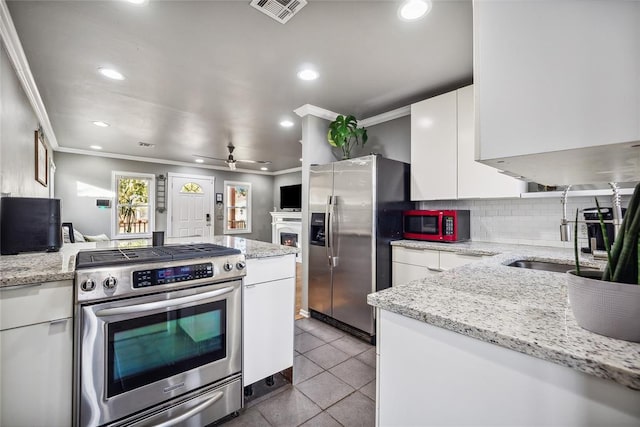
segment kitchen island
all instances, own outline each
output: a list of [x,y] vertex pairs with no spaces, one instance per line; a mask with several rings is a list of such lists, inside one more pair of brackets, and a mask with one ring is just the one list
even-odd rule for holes
[[[58,253],[30,253],[0,257],[0,425],[30,425],[69,426],[72,422],[73,337],[75,288],[74,283],[76,255],[82,250],[144,247],[150,245],[150,240],[137,240],[65,244]],[[243,283],[243,347],[252,350],[241,353],[245,385],[282,370],[291,368],[293,364],[293,335],[295,280],[295,254],[299,249],[235,237],[220,236],[208,239],[188,238],[167,239],[167,244],[212,243],[238,249],[245,255],[247,276]],[[280,315],[267,317],[254,313],[265,305]],[[264,346],[263,342],[278,339],[279,346]],[[245,339],[257,336],[262,339],[248,344]],[[262,343],[258,351],[253,348]]]
[[[444,244],[400,240],[392,244],[401,247],[488,256],[478,261],[369,295],[367,301],[378,309],[378,425],[496,425],[640,425],[640,344],[612,339],[589,332],[578,326],[568,305],[564,274],[510,267],[506,265],[518,259],[564,262],[571,268],[573,253],[571,249],[477,243]],[[602,262],[585,259],[584,264],[596,267]]]

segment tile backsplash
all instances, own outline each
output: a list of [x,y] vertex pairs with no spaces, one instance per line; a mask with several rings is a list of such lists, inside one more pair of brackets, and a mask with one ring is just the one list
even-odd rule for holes
[[[527,198],[438,201],[423,201],[418,203],[419,209],[458,209],[471,210],[471,239],[475,241],[560,247],[573,248],[573,238],[568,242],[561,242],[560,237],[560,225],[562,214],[562,205],[560,197],[525,199]],[[569,220],[574,220],[576,208],[581,209],[595,207],[594,197],[568,197],[567,214]],[[588,247],[586,228],[582,223],[579,229],[579,247]],[[602,207],[611,206],[611,197],[599,196],[598,200]],[[622,196],[622,206],[627,207],[630,196]],[[571,224],[571,237],[573,234],[573,224]],[[581,221],[584,216],[580,215]]]

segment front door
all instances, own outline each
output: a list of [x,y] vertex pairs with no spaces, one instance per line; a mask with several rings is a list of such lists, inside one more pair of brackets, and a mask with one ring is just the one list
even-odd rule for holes
[[181,237],[196,236],[209,237],[213,235],[212,217],[214,213],[212,205],[214,186],[214,177],[190,176],[168,173],[169,201],[170,211],[169,211],[167,233],[169,237]]

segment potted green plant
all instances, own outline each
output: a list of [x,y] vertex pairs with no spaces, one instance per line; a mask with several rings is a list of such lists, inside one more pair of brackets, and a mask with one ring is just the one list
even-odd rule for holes
[[342,159],[349,159],[351,156],[351,149],[359,145],[364,147],[368,139],[367,130],[363,127],[357,128],[357,119],[352,115],[346,116],[338,115],[334,121],[330,123],[327,138],[329,144],[334,147],[341,148],[342,152]]
[[576,220],[574,232],[574,245],[576,269],[567,273],[567,285],[569,301],[577,322],[582,327],[593,332],[615,338],[636,342],[640,342],[640,183],[638,183],[630,200],[625,216],[612,248],[609,244],[610,240],[605,227],[597,200],[598,211],[608,259],[605,271],[581,270],[578,257],[577,228],[578,213],[576,210]]

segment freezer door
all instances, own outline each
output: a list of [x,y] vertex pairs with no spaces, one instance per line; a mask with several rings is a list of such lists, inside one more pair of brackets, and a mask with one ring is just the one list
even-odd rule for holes
[[309,211],[310,236],[309,241],[315,243],[309,245],[308,305],[310,309],[331,316],[332,286],[331,288],[332,274],[329,257],[331,249],[328,245],[330,241],[327,235],[328,230],[329,210],[328,200],[332,193],[333,181],[333,175],[332,164],[327,165],[315,166],[310,167],[309,196]]
[[371,334],[374,332],[373,309],[367,304],[366,296],[375,289],[374,268],[373,260],[376,251],[373,243],[374,229],[374,167],[376,160],[375,156],[367,156],[334,163],[334,181],[333,232],[331,238],[333,245],[334,263],[333,276],[333,318]]

